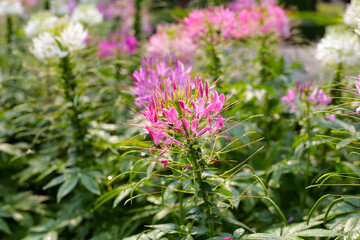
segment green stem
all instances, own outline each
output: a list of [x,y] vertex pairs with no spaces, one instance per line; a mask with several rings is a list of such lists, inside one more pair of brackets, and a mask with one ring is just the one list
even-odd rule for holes
[[307,115],[306,128],[308,140],[308,148],[306,160],[306,164],[305,181],[307,187],[309,183],[309,173],[310,163],[311,147],[312,143],[311,142],[311,131],[310,114],[310,107],[308,102],[307,104]]
[[[312,143],[311,134],[310,110],[310,103],[308,102],[306,102],[307,109],[306,110],[306,116],[307,114],[306,123],[306,132],[308,140],[308,147],[306,155],[306,161],[305,180],[305,186],[306,188],[309,184],[310,166],[311,148]],[[305,189],[302,201],[301,202],[301,209],[303,209],[305,205],[307,196],[307,190]]]
[[45,0],[44,7],[45,10],[50,10],[50,1],[49,0]]
[[[259,62],[261,67],[260,72],[261,84],[265,84],[269,81],[271,74],[268,70],[268,52],[266,48],[266,44],[267,38],[265,37],[261,39],[259,52],[258,59]],[[273,105],[272,107],[271,100],[271,96],[268,90],[266,90],[264,101],[264,107],[263,111],[264,115],[264,134],[266,143],[266,147],[270,145],[271,137],[271,112]]]
[[[217,53],[215,48],[215,44],[213,38],[210,39],[212,39],[208,45],[207,50],[208,48],[208,54],[210,58],[211,61],[209,65],[209,71],[214,80],[216,80],[222,75],[221,66],[221,61]],[[218,82],[218,87],[220,84],[220,82]],[[212,34],[211,32],[210,34]]]
[[180,216],[180,225],[184,225],[185,223],[185,214],[183,204],[183,194],[182,189],[183,191],[182,185],[180,182],[179,190],[180,190],[178,195],[179,199]]
[[[194,166],[194,172],[196,180],[195,185],[195,191],[197,191],[196,188],[196,182],[199,185],[202,199],[206,208],[206,213],[207,219],[210,219],[212,214],[211,208],[211,204],[209,200],[209,196],[204,188],[204,181],[202,172],[203,172],[199,162],[197,161],[200,160],[199,156],[201,156],[201,149],[197,149],[193,148],[194,144],[191,144],[189,148],[190,150],[190,157],[192,162]],[[209,221],[208,225],[210,232],[211,236],[215,235],[214,234],[214,223]]]
[[135,0],[135,10],[134,19],[134,23],[133,27],[135,36],[137,40],[141,40],[141,7],[142,0]]
[[122,63],[119,62],[115,63],[116,72],[115,73],[115,79],[118,81],[122,80],[121,79],[121,64]]
[[11,16],[7,16],[6,18],[7,24],[7,28],[6,41],[8,49],[9,54],[11,52],[11,48],[13,35],[13,21]]
[[70,116],[70,121],[73,128],[73,133],[74,141],[76,145],[77,151],[80,155],[84,155],[85,142],[84,142],[87,131],[86,127],[83,121],[80,117],[81,112],[78,107],[78,104],[76,99],[77,95],[76,93],[77,85],[75,77],[73,73],[73,66],[70,61],[70,57],[67,56],[60,59],[60,65],[59,65],[61,72],[61,77],[63,81],[63,87],[65,98],[65,100],[71,104],[70,108],[72,112]]
[[333,98],[333,104],[340,104],[341,92],[339,89],[340,86],[341,88],[341,75],[343,68],[342,63],[339,63],[337,67],[337,69],[334,76],[333,83],[333,88],[330,93]]
[[208,5],[208,0],[200,0],[200,8],[206,8]]

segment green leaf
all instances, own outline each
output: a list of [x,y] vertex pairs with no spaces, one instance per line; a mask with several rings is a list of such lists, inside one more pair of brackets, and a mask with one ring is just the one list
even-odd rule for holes
[[47,184],[43,187],[43,190],[46,190],[59,184],[65,181],[65,177],[64,175],[60,175],[60,176],[54,178]]
[[183,232],[181,228],[177,225],[173,224],[161,224],[157,225],[149,225],[145,227],[148,227],[160,230],[161,231],[168,234],[172,234],[176,233]]
[[0,146],[0,151],[4,152],[10,155],[19,156],[23,155],[22,154],[22,152],[13,145],[5,143],[1,143]]
[[206,228],[202,227],[197,227],[192,229],[191,229],[190,233],[193,235],[200,235],[205,233],[210,231]]
[[300,239],[296,237],[281,237],[273,234],[261,233],[255,233],[257,234],[252,234],[243,236],[241,239],[244,240],[254,240],[252,239],[261,240],[267,239],[276,240],[291,240]]
[[65,180],[65,181],[60,187],[57,194],[57,202],[59,203],[63,197],[64,197],[68,194],[74,189],[77,184],[79,180],[78,176],[77,175],[73,175],[67,180]]
[[97,195],[99,195],[101,194],[99,188],[98,183],[95,178],[86,174],[82,174],[80,180],[82,185],[91,192]]
[[0,230],[10,235],[11,233],[11,231],[4,219],[0,218]]
[[294,236],[307,237],[334,237],[342,235],[338,233],[333,231],[324,229],[317,228],[315,229],[310,229],[295,233]]
[[233,234],[236,238],[238,238],[244,234],[245,230],[246,229],[240,228],[239,228],[235,230]]
[[229,217],[222,217],[222,220],[229,223],[239,226],[249,231],[250,232],[254,233],[254,231],[249,227],[243,223],[239,221]]
[[43,238],[45,240],[57,240],[58,238],[58,233],[55,231],[50,231],[52,232],[48,232]]

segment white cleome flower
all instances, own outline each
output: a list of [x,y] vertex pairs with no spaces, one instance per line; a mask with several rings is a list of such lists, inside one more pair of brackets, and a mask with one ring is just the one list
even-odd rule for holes
[[22,15],[24,11],[22,4],[20,2],[16,2],[7,0],[4,0],[0,1],[0,16],[15,15]]
[[350,26],[355,27],[357,26],[357,20],[360,16],[360,0],[352,0],[350,4],[347,7],[343,18],[344,18],[345,25],[346,24]]
[[50,3],[50,9],[51,13],[58,15],[66,15],[70,13],[70,9],[67,0],[51,0]]
[[324,65],[332,67],[336,67],[340,64],[343,64],[345,66],[357,66],[360,62],[360,41],[359,37],[355,34],[351,32],[340,32],[332,31],[334,32],[327,33],[323,39],[318,43],[316,51],[316,58]]
[[103,16],[101,12],[97,9],[96,5],[92,4],[84,4],[86,5],[81,5],[76,8],[73,13],[71,17],[72,20],[77,22],[81,22],[86,24],[93,25],[101,23],[103,20]]
[[85,48],[88,35],[88,31],[84,29],[83,25],[80,23],[75,22],[71,22],[66,28],[62,30],[60,34],[59,41],[63,47],[67,49],[71,52]]
[[47,31],[51,31],[55,29],[59,26],[61,22],[59,18],[55,16],[48,12],[39,12],[41,13],[34,14],[28,22],[24,29],[25,33],[28,37],[33,37]]
[[33,46],[31,50],[31,51],[35,57],[42,61],[43,61],[54,58],[64,57],[68,54],[66,51],[62,51],[59,46],[53,34],[46,32],[33,39]]

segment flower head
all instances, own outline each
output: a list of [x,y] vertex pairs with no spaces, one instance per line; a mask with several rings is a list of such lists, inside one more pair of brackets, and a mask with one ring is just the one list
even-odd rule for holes
[[84,28],[82,24],[74,22],[62,25],[61,23],[58,28],[49,30],[42,33],[38,36],[33,39],[33,45],[31,51],[38,59],[42,61],[47,60],[53,58],[63,57],[69,54],[69,53],[83,49],[86,45],[86,41],[88,36],[88,32]]
[[136,95],[135,102],[136,105],[141,107],[147,104],[154,94],[158,92],[163,92],[176,85],[183,87],[190,77],[189,72],[190,74],[191,67],[185,67],[183,63],[177,59],[174,55],[168,55],[162,58],[152,57],[143,59],[139,71],[135,71],[133,74],[135,87],[134,90],[134,94]]
[[20,1],[2,0],[0,3],[0,16],[15,15],[22,15],[24,11],[23,7]]
[[186,63],[191,63],[196,55],[197,53],[197,47],[185,30],[183,25],[179,24],[174,24],[170,25],[164,26],[159,25],[155,34],[150,37],[148,47],[147,45],[147,50],[150,55],[156,57],[162,57],[171,53],[174,53],[181,62]]
[[44,32],[49,32],[59,27],[63,21],[60,20],[60,19],[49,12],[45,11],[43,11],[32,15],[30,19],[24,29],[25,33],[28,37],[33,37],[38,35]]
[[125,36],[121,34],[110,34],[108,39],[106,40],[100,41],[98,44],[99,49],[98,52],[98,56],[102,58],[110,57],[114,57],[118,54],[124,54],[128,55],[133,53],[137,48],[137,41],[135,37],[131,36]]
[[74,21],[79,22],[90,25],[93,25],[101,23],[103,21],[103,17],[102,13],[98,10],[96,6],[92,4],[82,4],[84,5],[80,5],[76,8],[75,9],[71,16],[71,19]]
[[62,46],[64,47],[71,52],[85,48],[86,44],[86,40],[88,36],[88,31],[84,29],[83,25],[79,23],[75,22],[70,22],[70,24],[65,28],[61,31],[59,40]]
[[[134,19],[135,9],[134,0],[105,0],[99,2],[98,8],[100,12],[102,12],[105,18],[110,19],[118,18],[120,23],[119,30],[122,34],[130,35],[132,28],[134,24]],[[145,33],[152,33],[152,28],[150,24],[148,11],[144,7],[141,12],[142,26],[142,31]]]
[[67,55],[67,52],[61,50],[54,36],[54,35],[51,34],[47,32],[46,32],[33,39],[33,46],[31,50],[35,57],[42,61],[53,58],[63,57]]
[[180,147],[188,141],[200,141],[206,138],[210,138],[219,134],[219,131],[225,127],[226,119],[221,116],[221,112],[225,103],[225,97],[223,93],[219,95],[217,91],[211,92],[215,85],[210,86],[199,77],[192,78],[184,78],[185,82],[179,81],[166,82],[158,87],[157,91],[152,94],[148,100],[148,104],[142,113],[146,121],[145,126],[146,131],[149,133],[155,144],[161,148],[159,155],[161,155],[168,151],[171,147]]
[[316,58],[324,65],[332,67],[336,67],[340,64],[343,64],[345,68],[345,66],[355,66],[359,63],[360,59],[360,48],[359,37],[355,34],[351,32],[337,30],[335,29],[326,33],[325,37],[321,39],[317,46],[316,53]]
[[360,10],[360,1],[358,0],[352,0],[350,4],[347,6],[343,19],[344,19],[344,23],[352,27],[356,27],[358,24],[358,23],[357,19],[359,18]]
[[297,106],[303,102],[307,102],[312,104],[313,106],[326,105],[327,105],[331,102],[332,98],[326,95],[323,90],[316,87],[313,81],[300,83],[299,80],[296,84],[295,88],[292,90],[288,90],[287,95],[283,96],[280,101],[287,102],[291,108],[291,111],[295,111],[297,110]]
[[205,9],[192,11],[189,15],[189,17],[184,18],[184,23],[186,27],[187,31],[191,38],[200,39],[205,39],[210,37],[216,40],[223,38],[233,38],[234,30],[236,26],[236,16],[234,12],[228,9],[221,6]]

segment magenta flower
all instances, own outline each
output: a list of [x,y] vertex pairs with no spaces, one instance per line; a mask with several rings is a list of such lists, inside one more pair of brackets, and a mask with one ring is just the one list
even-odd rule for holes
[[312,103],[316,106],[320,104],[324,105],[328,105],[331,102],[332,98],[327,96],[322,89],[315,88],[306,99],[307,100]]
[[[119,23],[120,23],[119,30],[121,33],[129,35],[130,34],[134,24],[134,17],[135,11],[134,0],[104,0],[100,2],[98,6],[99,11],[103,13],[104,17],[108,19],[113,19],[117,18]],[[141,13],[142,27],[142,31],[148,34],[152,32],[152,28],[149,19],[149,15],[146,9],[144,7]]]
[[255,1],[247,0],[243,0],[238,2],[239,5],[235,6],[234,4],[229,5],[232,9],[222,7],[217,7],[192,11],[187,18],[184,18],[183,22],[186,27],[189,36],[195,40],[202,40],[209,41],[213,44],[224,39],[245,39],[250,37],[274,34],[280,37],[286,38],[290,36],[290,21],[283,8],[276,6],[274,1],[269,0],[264,2],[258,3]]
[[218,135],[220,130],[225,128],[225,123],[227,119],[222,117],[220,114],[225,103],[225,98],[224,94],[219,94],[215,90],[211,95],[210,92],[216,85],[210,86],[200,78],[196,77],[195,79],[185,78],[185,82],[173,80],[170,86],[166,84],[158,85],[157,91],[152,94],[148,99],[148,106],[141,112],[146,121],[145,128],[150,135],[155,144],[161,148],[159,157],[173,147],[181,147],[186,141],[197,141],[201,139],[211,138]]
[[301,85],[299,81],[296,83],[296,87],[292,90],[288,90],[287,95],[282,97],[280,101],[287,102],[291,108],[291,111],[296,111],[298,105],[305,101],[312,103],[313,106],[323,105],[327,105],[331,102],[332,98],[326,95],[323,90],[318,88],[314,86],[314,82],[313,81],[307,82],[302,83]]
[[281,100],[281,101],[288,102],[291,107],[292,112],[293,111],[296,111],[296,95],[297,89],[293,89],[295,90],[288,90],[287,95],[282,97]]
[[190,13],[188,17],[184,18],[183,22],[190,37],[196,39],[202,39],[207,40],[207,38],[211,38],[215,41],[234,37],[234,30],[236,26],[236,17],[235,12],[221,6],[217,7],[199,10],[195,10]]
[[131,36],[124,36],[120,34],[111,34],[108,40],[104,40],[99,42],[98,45],[99,50],[98,51],[98,56],[101,58],[111,57],[110,58],[117,56],[115,55],[129,55],[136,51],[137,47],[137,41],[135,37]]
[[184,63],[191,63],[198,54],[198,48],[192,39],[185,30],[184,26],[180,24],[173,24],[164,26],[158,25],[156,33],[150,37],[149,42],[147,46],[147,52],[152,56],[158,57],[162,57],[167,55],[173,52],[179,60]]
[[286,14],[283,8],[275,5],[275,1],[271,0],[259,1],[259,3],[253,0],[239,0],[229,5],[230,7],[237,15],[236,20],[237,21],[236,28],[233,33],[233,36],[238,37],[244,38],[254,36],[268,35],[274,33],[279,37],[288,38],[290,35],[290,19]]
[[135,87],[133,92],[136,96],[135,100],[135,104],[140,107],[147,105],[149,101],[156,92],[162,92],[169,91],[169,89],[176,85],[184,88],[186,81],[190,80],[190,75],[191,67],[185,67],[183,63],[176,59],[174,55],[169,55],[162,58],[152,57],[148,58],[144,58],[141,65],[140,70],[133,73]]
[[166,160],[161,160],[161,164],[165,165],[164,166],[165,168],[168,164],[168,161]]

